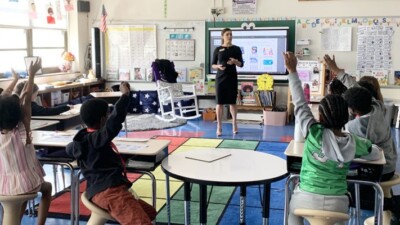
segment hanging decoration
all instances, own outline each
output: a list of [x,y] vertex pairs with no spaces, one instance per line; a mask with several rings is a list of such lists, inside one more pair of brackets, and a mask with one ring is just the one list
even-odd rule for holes
[[37,19],[37,14],[35,2],[34,0],[30,0],[29,16],[29,20],[30,19],[32,20]]
[[65,11],[69,12],[67,11],[73,11],[74,9],[74,7],[71,1],[72,0],[64,0]]
[[55,24],[55,19],[53,15],[54,15],[54,11],[52,6],[51,3],[50,3],[47,8],[47,14],[48,12],[47,19],[47,23],[50,24]]
[[56,0],[55,2],[56,16],[57,20],[62,20],[61,7],[61,5],[60,0]]

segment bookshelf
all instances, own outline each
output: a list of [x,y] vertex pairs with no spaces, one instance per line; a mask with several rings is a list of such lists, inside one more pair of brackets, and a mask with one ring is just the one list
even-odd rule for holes
[[[58,86],[54,85],[54,87],[43,89],[45,90],[39,90],[38,95],[40,98],[42,105],[46,107],[51,107],[56,104],[60,104],[68,102],[68,101],[83,97],[88,95],[92,92],[99,91],[104,88],[105,84],[105,80],[99,80],[97,81],[89,82],[85,83],[75,82],[62,85]],[[57,101],[55,101],[55,98],[62,98]]]

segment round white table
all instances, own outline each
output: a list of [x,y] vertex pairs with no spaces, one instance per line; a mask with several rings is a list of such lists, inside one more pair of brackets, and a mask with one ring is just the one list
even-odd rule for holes
[[200,184],[200,224],[206,224],[207,220],[207,185],[228,186],[240,186],[240,224],[245,224],[245,216],[246,186],[253,185],[264,184],[263,193],[263,224],[268,224],[270,201],[270,183],[285,178],[288,174],[286,166],[286,160],[270,154],[248,150],[228,149],[217,148],[219,149],[199,150],[193,150],[169,155],[162,163],[162,170],[169,176],[184,181],[185,224],[190,224],[190,183]]

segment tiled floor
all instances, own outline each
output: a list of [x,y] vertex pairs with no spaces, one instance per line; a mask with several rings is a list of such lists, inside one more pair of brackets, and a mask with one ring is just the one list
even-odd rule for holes
[[[223,132],[222,138],[227,139],[250,140],[268,141],[277,142],[289,142],[293,137],[293,133],[294,129],[293,125],[289,125],[281,127],[271,126],[263,126],[259,124],[239,124],[239,134],[232,134],[232,125],[228,123],[224,123],[222,128]],[[216,123],[202,120],[191,120],[185,125],[179,127],[156,131],[133,132],[128,135],[131,137],[152,137],[157,135],[168,136],[194,137],[213,138],[217,138],[216,133]],[[70,220],[48,218],[46,224],[51,225],[64,225],[70,224]],[[399,153],[400,150],[400,129],[393,129],[393,133]],[[25,225],[34,225],[36,220],[34,217],[24,216],[22,224]],[[52,173],[48,172],[48,175],[45,180],[53,181]],[[400,194],[400,187],[395,190],[395,194]],[[400,171],[400,163],[398,163],[397,171]],[[80,224],[86,224],[86,221],[81,221]]]

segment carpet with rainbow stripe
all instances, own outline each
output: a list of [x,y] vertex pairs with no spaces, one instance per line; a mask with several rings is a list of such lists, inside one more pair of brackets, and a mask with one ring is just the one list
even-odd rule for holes
[[[226,148],[265,152],[282,158],[286,158],[283,153],[289,143],[238,140],[220,139],[192,138],[164,136],[160,136],[155,139],[162,139],[171,141],[168,147],[169,154],[203,148]],[[208,192],[209,200],[207,214],[207,224],[237,224],[239,220],[239,188],[215,186],[212,188],[208,186]],[[251,186],[247,188],[246,211],[246,223],[253,225],[262,224],[262,209],[261,207],[262,187],[256,186]],[[184,224],[183,193],[183,182],[170,177],[171,211],[171,224]],[[270,224],[283,224],[284,192],[285,179],[271,184],[271,189]],[[157,224],[167,224],[166,193],[165,175],[159,166],[153,173],[157,181],[157,208],[158,214],[156,220]],[[140,174],[129,174],[129,178],[134,182],[132,187],[141,198],[151,204],[151,179]],[[61,217],[68,218],[70,211],[69,204],[70,196],[70,192],[66,192],[53,198],[50,209],[50,217]],[[191,218],[191,224],[199,224],[199,214],[198,185],[192,185]],[[80,219],[87,219],[91,212],[80,203]],[[85,190],[86,182],[82,182],[80,188],[81,193]]]

